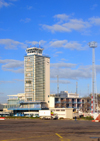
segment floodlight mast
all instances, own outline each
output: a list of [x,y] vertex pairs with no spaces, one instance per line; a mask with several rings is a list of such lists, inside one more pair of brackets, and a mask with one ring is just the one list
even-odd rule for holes
[[95,113],[95,99],[94,86],[95,80],[94,82],[95,70],[95,49],[97,46],[97,42],[93,41],[91,42],[90,42],[87,44],[91,47],[89,48],[93,48],[92,51],[92,90],[91,103],[91,113]]

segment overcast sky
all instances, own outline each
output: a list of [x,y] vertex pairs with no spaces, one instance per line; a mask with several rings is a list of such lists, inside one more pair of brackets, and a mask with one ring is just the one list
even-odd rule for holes
[[96,89],[99,94],[100,92],[100,86],[99,82],[100,78],[100,0],[0,0],[0,103],[6,103],[8,98],[7,95],[11,95],[24,92],[24,57],[27,46],[38,46],[39,43],[44,49],[43,54],[50,56],[50,74],[51,80],[50,89],[51,93],[57,93],[57,75],[59,75],[59,91],[76,92],[76,82],[78,82],[78,92],[80,96],[88,95],[92,90],[92,49],[88,47],[88,42],[95,41],[98,43],[98,47],[95,50],[96,77]]

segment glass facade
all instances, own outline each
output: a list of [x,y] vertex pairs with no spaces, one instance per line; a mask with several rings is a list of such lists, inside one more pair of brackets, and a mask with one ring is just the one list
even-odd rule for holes
[[45,101],[45,60],[43,56],[35,56],[35,101]]
[[8,103],[7,108],[15,108],[20,107],[20,100],[18,99],[8,99],[7,103],[7,105]]

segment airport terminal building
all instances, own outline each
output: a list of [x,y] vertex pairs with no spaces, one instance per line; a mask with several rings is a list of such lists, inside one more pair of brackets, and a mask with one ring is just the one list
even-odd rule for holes
[[59,108],[61,109],[58,111],[62,111],[61,108],[70,108],[75,110],[78,109],[82,109],[82,105],[83,107],[84,103],[82,103],[82,98],[80,98],[78,94],[74,93],[68,93],[68,91],[63,91],[58,94],[51,94],[50,96],[50,57],[43,55],[43,48],[37,47],[30,47],[26,49],[26,53],[27,53],[24,57],[24,93],[20,93],[16,95],[9,95],[9,98],[7,102],[7,105],[4,105],[6,113],[7,112],[9,111],[15,115],[23,115],[24,112],[37,112],[40,110],[49,108],[54,110],[54,108]]
[[26,54],[24,57],[24,94],[13,95],[12,94],[12,98],[10,94],[9,98],[10,96],[11,98],[8,99],[7,109],[15,114],[21,114],[24,112],[33,111],[38,111],[42,109],[48,109],[49,105],[50,89],[50,57],[46,56],[42,54],[43,52],[43,48],[39,47],[28,47],[26,50]]

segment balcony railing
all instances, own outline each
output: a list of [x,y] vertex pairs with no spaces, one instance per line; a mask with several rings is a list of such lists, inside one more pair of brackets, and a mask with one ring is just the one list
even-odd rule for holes
[[72,103],[76,104],[78,102],[72,101]]
[[66,103],[66,101],[61,101],[61,103]]
[[78,104],[82,104],[82,102],[77,102]]
[[72,103],[70,100],[68,103]]
[[60,101],[55,101],[55,103],[60,103]]

